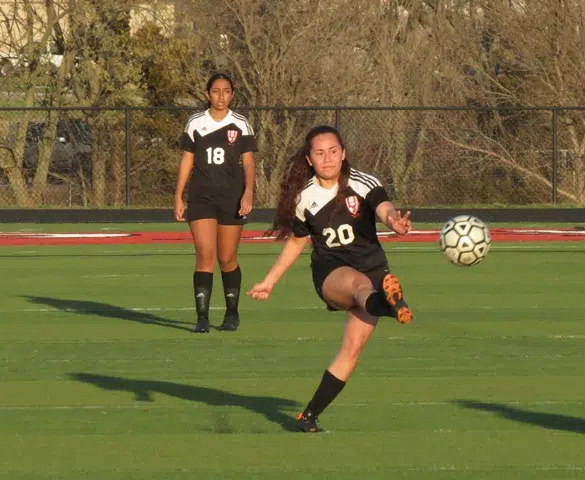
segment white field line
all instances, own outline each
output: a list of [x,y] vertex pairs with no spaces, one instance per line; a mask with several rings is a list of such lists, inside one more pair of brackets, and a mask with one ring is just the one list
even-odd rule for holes
[[[438,242],[409,242],[404,244],[392,243],[384,243],[382,247],[387,246],[389,252],[396,251],[409,251],[414,250],[426,252],[440,252],[439,246]],[[504,244],[492,243],[490,250],[505,250],[520,249],[543,250],[552,249],[556,250],[560,247],[549,245],[549,242],[538,242],[540,243],[520,244]],[[168,248],[170,249],[159,248],[155,249],[141,250],[133,250],[130,253],[129,250],[109,249],[103,250],[103,253],[113,254],[146,253],[189,253],[194,254],[193,248],[187,249]],[[562,241],[562,249],[583,249],[583,244],[580,242],[574,242]],[[246,252],[240,252],[240,255],[254,255],[254,253]],[[253,245],[261,246],[267,244],[262,244],[258,243]],[[311,254],[307,250],[304,255]],[[276,257],[279,252],[273,253]]]
[[[544,472],[562,472],[585,471],[585,465],[541,465],[511,466],[471,466],[463,464],[459,465],[434,465],[426,467],[406,467],[398,466],[390,470],[417,472],[465,472],[469,473],[478,472],[502,472],[502,474],[507,474],[515,471],[519,477],[527,472],[541,471]],[[438,430],[434,432],[440,432]]]
[[94,275],[83,275],[78,278],[96,278],[100,279],[111,278],[139,278],[152,277],[155,275],[151,274],[98,274]]
[[[1,313],[48,313],[52,312],[81,313],[98,313],[123,311],[144,312],[172,312],[195,311],[195,307],[121,307],[103,308],[61,308],[49,307],[35,308],[13,309],[0,309]],[[294,306],[285,308],[285,310],[302,310],[300,311],[309,310],[325,310],[324,304],[322,305]],[[259,306],[257,307],[240,307],[239,309],[245,311],[264,311],[268,308]],[[528,306],[519,307],[518,310],[541,310],[543,307],[539,305],[526,305]],[[492,305],[477,305],[473,309],[484,310],[493,310],[496,308]],[[226,308],[222,306],[209,306],[210,310],[215,310],[222,311]],[[73,302],[83,302],[83,300],[70,300]],[[462,306],[461,309],[467,309],[467,306]],[[585,309],[585,304],[581,307]],[[64,303],[68,302],[65,299]]]
[[[176,406],[158,405],[153,402],[145,402],[140,404],[118,405],[55,405],[51,406],[43,405],[0,405],[0,410],[8,411],[15,410],[82,410],[115,409],[175,409]],[[549,406],[572,405],[585,405],[585,401],[514,401],[502,400],[500,403],[507,405],[518,406]],[[438,407],[453,406],[453,403],[448,401],[415,401],[411,402],[392,402],[386,405],[396,407]],[[374,403],[355,402],[347,403],[335,403],[339,407],[372,407]],[[188,408],[202,408],[204,402],[184,402],[183,407],[188,405]],[[284,408],[283,410],[297,411],[293,408]],[[163,392],[152,392],[163,395]]]
[[123,238],[132,236],[132,233],[47,233],[13,232],[0,232],[0,235],[8,237],[13,237],[29,239],[92,239],[96,238],[100,239],[109,238]]
[[[90,309],[62,308],[52,308],[10,309],[0,309],[0,313],[77,313],[82,314],[103,313],[124,311],[141,312],[195,312],[195,307],[168,308],[164,307],[147,307]],[[419,335],[414,336],[394,336],[382,337],[378,336],[376,340],[390,340],[394,341],[411,340],[421,341],[422,340],[434,340],[439,339],[444,340],[454,338],[463,338],[450,335],[446,336],[436,335],[437,336]],[[544,338],[554,340],[580,340],[585,339],[585,334],[551,334],[540,336],[529,335],[530,338]],[[519,336],[495,335],[478,336],[470,335],[465,335],[465,339],[474,340],[517,340]],[[304,311],[311,310],[324,310],[324,306],[297,306],[287,309]],[[322,337],[307,336],[303,337],[289,338],[289,340],[302,341],[319,341],[326,340]],[[262,308],[245,308],[240,307],[240,311],[258,311]],[[210,307],[210,310],[224,311],[226,307]],[[540,309],[539,305],[527,306],[526,309]],[[477,308],[493,309],[493,307],[489,306],[481,307]],[[558,355],[558,358],[564,357],[566,355]],[[533,358],[526,355],[525,358]]]
[[[194,307],[169,308],[163,307],[132,307],[96,308],[62,308],[46,307],[44,308],[38,308],[16,309],[12,310],[6,309],[0,309],[0,312],[7,313],[45,313],[54,312],[77,313],[101,313],[125,311],[142,312],[165,312],[188,311],[195,311]],[[325,305],[321,306],[301,306],[287,308],[290,310],[325,310]],[[259,308],[254,308],[240,307],[239,310],[250,311],[260,311],[265,309]],[[217,307],[209,306],[210,310],[218,310],[223,311],[226,307]]]
[[[116,238],[129,237],[136,234],[129,232],[116,232],[110,231],[98,233],[83,232],[83,233],[72,232],[64,233],[57,232],[49,233],[25,231],[15,232],[4,232],[0,231],[0,235],[11,237],[18,237],[34,239],[53,238],[59,239],[80,238]],[[498,229],[496,228],[493,235],[498,234],[502,231],[513,236],[549,235],[585,237],[585,230],[569,230],[544,228],[540,229],[516,229],[512,228]],[[429,230],[412,230],[409,235],[412,236],[418,236],[439,235],[439,229],[431,229]],[[252,235],[242,237],[242,240],[275,240],[276,236]],[[396,233],[388,230],[377,231],[377,235],[381,237],[397,237]],[[140,232],[147,237],[151,232]]]
[[[528,359],[552,359],[584,357],[585,353],[569,354],[546,354],[504,355],[498,355],[498,358],[513,359],[517,359],[521,358]],[[119,365],[126,364],[132,364],[143,361],[148,360],[148,357],[131,357],[123,359],[101,359],[95,360],[95,364]],[[395,360],[414,362],[421,362],[425,363],[429,361],[429,357],[411,357],[401,356]],[[48,364],[71,364],[75,362],[70,359],[43,359],[42,362]],[[483,356],[477,355],[464,355],[458,357],[467,360],[478,360],[488,358],[488,355]],[[16,360],[0,358],[0,365],[14,364],[19,362]],[[156,360],[159,363],[173,364],[178,363],[173,360],[169,359]],[[285,339],[281,338],[281,340],[296,341],[305,341],[308,339],[302,338],[292,339],[294,338]],[[312,338],[311,341],[326,340],[322,338]],[[429,371],[435,368],[429,367]],[[388,340],[386,337],[381,340]],[[444,368],[442,364],[439,368]]]
[[[492,244],[489,252],[516,252],[523,251],[536,252],[559,251],[559,249],[566,252],[571,251],[575,251],[580,252],[585,251],[584,245],[580,242],[563,242],[562,247],[549,245],[546,241],[541,243],[533,243],[525,245],[517,244]],[[97,253],[80,254],[73,252],[71,254],[63,253],[62,256],[72,256],[83,258],[101,257],[111,255],[125,256],[174,255],[194,255],[193,249],[165,249],[157,248],[147,250],[139,249],[117,250],[119,249],[105,250],[101,250]],[[438,245],[434,246],[427,243],[410,243],[407,245],[387,244],[386,253],[390,255],[396,252],[429,253],[436,253],[441,254]],[[46,256],[50,258],[53,254],[48,251],[28,250],[20,250],[11,253],[10,257],[14,257],[35,255],[41,257]],[[256,252],[240,252],[239,256],[255,256]],[[274,259],[278,256],[279,252],[274,252]],[[309,256],[310,252],[306,252],[302,255]]]

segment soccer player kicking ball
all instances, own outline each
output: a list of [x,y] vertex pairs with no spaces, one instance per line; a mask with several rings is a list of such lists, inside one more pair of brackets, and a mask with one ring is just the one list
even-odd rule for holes
[[252,287],[248,294],[258,300],[266,300],[277,282],[298,258],[311,238],[313,246],[311,268],[316,291],[329,310],[346,310],[347,321],[340,351],[325,372],[314,396],[297,419],[298,429],[304,432],[319,432],[318,417],[342,390],[357,364],[360,355],[372,333],[380,316],[395,317],[399,323],[409,323],[413,315],[405,301],[398,278],[389,272],[387,260],[376,233],[376,218],[399,235],[407,234],[412,227],[408,212],[403,216],[393,206],[379,179],[351,168],[347,160],[343,141],[338,131],[330,126],[317,126],[308,133],[303,148],[291,158],[284,172],[276,215],[271,232],[276,232],[279,239],[287,239],[282,252],[264,279]]

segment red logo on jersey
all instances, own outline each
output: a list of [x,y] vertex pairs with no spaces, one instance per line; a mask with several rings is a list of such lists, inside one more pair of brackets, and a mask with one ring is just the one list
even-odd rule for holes
[[239,132],[236,130],[228,130],[227,133],[227,137],[230,144],[232,144],[236,141]]
[[358,215],[360,206],[358,198],[355,196],[350,196],[345,199],[346,206],[350,214],[355,217]]

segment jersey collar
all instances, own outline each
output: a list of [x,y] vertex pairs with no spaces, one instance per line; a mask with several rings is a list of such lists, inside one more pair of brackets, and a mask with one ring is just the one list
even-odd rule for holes
[[316,175],[314,175],[313,178],[313,184],[318,188],[324,191],[329,192],[336,194],[338,189],[338,182],[334,187],[330,188],[327,188],[322,186],[319,181]]
[[228,109],[228,112],[226,116],[220,121],[216,121],[210,114],[210,109],[205,110],[205,114],[210,121],[217,125],[230,123],[230,122],[232,118],[232,113],[231,109]]

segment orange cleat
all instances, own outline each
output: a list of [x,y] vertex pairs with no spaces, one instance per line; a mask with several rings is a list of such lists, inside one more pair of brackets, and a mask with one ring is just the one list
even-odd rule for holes
[[396,310],[396,318],[399,323],[405,324],[410,322],[414,318],[411,311],[404,299],[402,289],[399,281],[397,277],[391,274],[387,274],[382,281],[382,287],[386,296],[386,301]]

